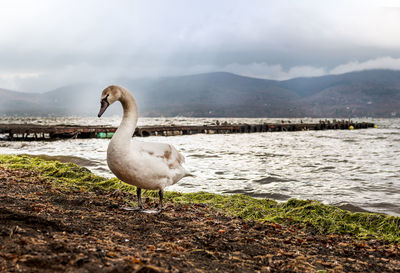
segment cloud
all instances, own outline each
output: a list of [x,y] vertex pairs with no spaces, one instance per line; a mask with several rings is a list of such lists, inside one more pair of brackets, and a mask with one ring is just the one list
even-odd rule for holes
[[274,65],[270,65],[266,63],[254,63],[246,65],[242,65],[237,63],[233,63],[226,66],[213,69],[216,71],[224,71],[233,73],[245,76],[268,79],[277,80],[284,80],[297,77],[306,77],[321,76],[326,74],[326,70],[320,67],[304,66],[295,66],[285,70],[282,66],[278,64]]
[[294,66],[286,69],[280,64],[257,63],[245,64],[233,63],[221,66],[215,65],[173,66],[168,65],[153,67],[152,65],[139,67],[135,66],[122,67],[118,66],[101,67],[90,65],[86,63],[81,63],[77,65],[66,66],[58,70],[51,70],[41,74],[33,73],[16,73],[12,74],[0,73],[0,86],[3,88],[28,92],[44,92],[66,85],[85,82],[91,82],[106,85],[120,78],[130,78],[147,77],[175,76],[224,71],[233,73],[244,76],[275,80],[285,80],[298,77],[313,77],[336,74],[341,74],[356,71],[376,69],[383,69],[400,70],[400,58],[384,57],[363,61],[353,61],[341,64],[331,69],[325,67],[303,66]]
[[215,71],[220,70],[247,76],[261,78],[277,80],[284,80],[299,77],[313,77],[336,74],[342,74],[350,72],[366,70],[379,69],[400,70],[400,58],[395,58],[387,56],[363,61],[353,61],[341,64],[331,69],[325,67],[303,66],[297,66],[291,67],[287,70],[283,69],[281,65],[269,65],[266,63],[254,63],[247,65],[241,65],[236,63],[219,68],[214,68]]
[[0,87],[12,90],[18,90],[20,86],[21,81],[23,81],[29,79],[37,79],[41,76],[37,73],[1,73],[0,71]]
[[295,77],[316,76],[346,72],[363,69],[380,68],[400,69],[397,64],[400,57],[400,36],[397,29],[400,24],[400,10],[396,1],[358,0],[339,0],[332,2],[314,0],[294,1],[279,1],[253,0],[250,6],[246,0],[196,1],[174,0],[133,1],[121,0],[111,1],[91,0],[76,2],[64,0],[54,1],[46,0],[20,1],[4,1],[0,3],[0,74],[9,76],[0,77],[0,87],[28,91],[42,92],[73,83],[91,81],[102,82],[111,81],[119,77],[147,77],[170,76],[217,71],[226,71],[248,76],[281,80]]
[[329,74],[340,74],[355,71],[357,71],[375,69],[383,69],[400,70],[400,58],[384,57],[380,57],[382,58],[378,58],[362,62],[356,61],[349,62],[345,64],[340,65],[329,71]]
[[[269,65],[266,63],[255,63],[247,65],[233,64],[220,68],[221,71],[225,71],[252,77],[279,80],[284,80],[299,77],[313,77],[336,74],[342,74],[357,71],[379,69],[400,70],[400,58],[395,58],[387,56],[363,61],[353,61],[341,64],[331,69],[324,67],[302,66],[295,66],[288,69],[287,70],[283,69],[281,65]],[[215,72],[220,69],[214,68]]]

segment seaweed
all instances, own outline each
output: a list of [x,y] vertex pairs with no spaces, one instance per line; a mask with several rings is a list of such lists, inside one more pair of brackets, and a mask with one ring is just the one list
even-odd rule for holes
[[[226,195],[203,192],[190,193],[166,192],[164,197],[170,202],[185,204],[206,204],[222,213],[235,216],[248,220],[296,225],[303,228],[311,228],[321,234],[347,234],[359,239],[379,239],[394,242],[400,242],[400,217],[377,213],[358,212],[354,213],[316,201],[291,199],[286,202],[279,202],[268,199],[259,199],[240,194]],[[87,191],[101,190],[106,191],[121,191],[135,193],[136,188],[115,178],[109,179],[95,175],[90,170],[72,163],[63,163],[27,155],[0,155],[0,165],[6,168],[19,169],[26,169],[36,171],[37,175],[51,182],[53,186],[59,189],[72,192],[76,190]],[[153,191],[145,191],[144,194],[149,198],[156,198],[157,193]]]

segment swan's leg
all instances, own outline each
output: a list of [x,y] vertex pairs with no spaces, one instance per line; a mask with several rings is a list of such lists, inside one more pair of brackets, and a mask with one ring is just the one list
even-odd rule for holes
[[163,191],[161,190],[159,191],[160,201],[158,205],[158,209],[157,210],[151,209],[147,209],[145,210],[141,209],[143,208],[140,194],[141,189],[138,188],[137,190],[139,206],[139,211],[143,213],[152,214],[156,214],[161,212],[162,210],[162,209]]
[[158,209],[160,212],[163,208],[163,197],[164,193],[163,190],[159,190],[159,200]]
[[141,188],[137,188],[136,190],[138,201],[138,207],[134,208],[130,207],[126,207],[122,209],[124,210],[129,211],[143,211],[143,207],[141,195]]

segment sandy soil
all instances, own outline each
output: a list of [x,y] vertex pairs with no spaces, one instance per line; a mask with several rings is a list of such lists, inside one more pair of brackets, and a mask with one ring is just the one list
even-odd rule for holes
[[[7,170],[0,167],[0,272],[206,272],[315,272],[319,270],[330,272],[400,272],[400,246],[376,240],[364,241],[357,241],[347,236],[317,234],[310,228],[301,228],[294,226],[283,226],[278,224],[253,222],[223,215],[204,205],[185,205],[167,202],[164,212],[154,215],[122,210],[127,199],[136,199],[132,195],[122,192],[89,192],[85,191],[65,192],[51,186],[49,182],[39,177],[37,173],[25,170]],[[155,200],[147,200],[146,206],[155,207]]]

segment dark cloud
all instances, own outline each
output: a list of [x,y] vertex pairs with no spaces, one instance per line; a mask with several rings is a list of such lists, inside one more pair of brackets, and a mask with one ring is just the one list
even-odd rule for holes
[[76,82],[97,81],[106,82],[119,77],[165,76],[216,71],[227,71],[250,76],[274,79],[282,79],[300,76],[313,76],[342,71],[370,68],[387,68],[400,69],[400,36],[397,29],[400,24],[400,13],[394,1],[337,1],[330,3],[323,1],[251,1],[191,1],[177,0],[159,1],[78,1],[74,4],[69,1],[9,1],[0,3],[0,87],[29,91],[45,91]]

